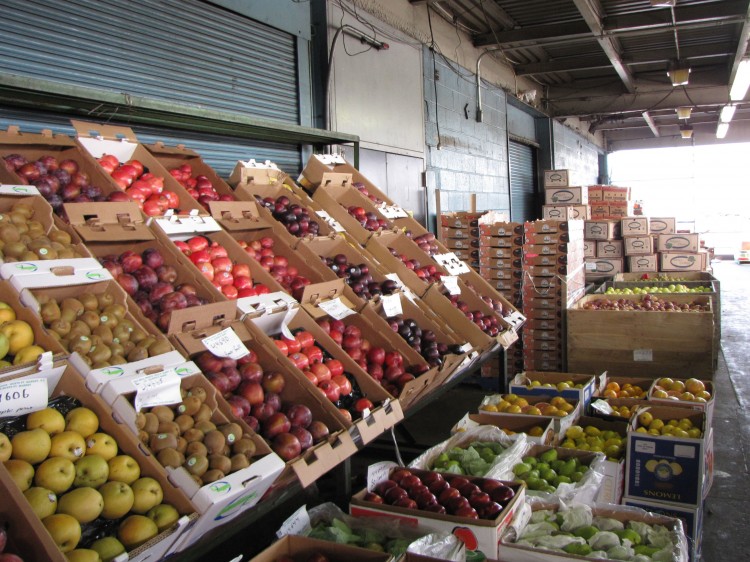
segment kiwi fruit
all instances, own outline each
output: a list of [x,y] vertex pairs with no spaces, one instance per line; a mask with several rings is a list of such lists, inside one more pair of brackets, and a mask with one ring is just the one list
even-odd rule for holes
[[72,241],[70,234],[64,231],[54,229],[50,231],[49,236],[50,240],[57,242],[64,245],[71,245]]
[[114,354],[113,350],[113,354],[109,361],[111,365],[118,365],[123,364],[128,362],[126,358],[123,356]]
[[70,308],[62,309],[61,307],[61,319],[66,321],[70,323],[74,322],[77,318],[77,313],[74,309]]
[[117,340],[119,343],[123,344],[131,340],[132,329],[126,326],[122,322],[115,326],[112,330],[113,338]]
[[79,319],[87,324],[92,331],[100,325],[100,318],[96,311],[86,310],[79,316]]
[[182,433],[182,436],[189,444],[193,442],[202,442],[204,437],[204,432],[197,428],[191,427]]
[[230,470],[232,473],[243,469],[249,467],[250,463],[247,456],[243,454],[236,454],[231,457],[230,462],[231,465]]
[[135,421],[135,427],[139,430],[143,429],[144,428],[146,424],[146,420],[145,413],[141,412],[137,412],[136,414]]
[[98,303],[99,310],[103,310],[108,306],[114,303],[114,295],[107,293],[101,293],[96,295]]
[[209,469],[213,469],[218,470],[225,474],[229,473],[231,469],[231,460],[227,456],[221,455],[209,455],[208,459],[209,461]]
[[187,456],[198,455],[203,456],[207,456],[208,454],[207,448],[205,446],[201,441],[194,441],[188,443],[186,449],[184,453]]
[[76,317],[82,315],[85,310],[84,306],[79,300],[74,298],[69,297],[63,299],[60,305],[61,310],[70,310],[74,312]]
[[227,457],[230,457],[232,453],[231,448],[232,447],[228,444],[225,444],[224,448],[222,450],[221,454]]
[[247,436],[235,442],[232,446],[232,451],[236,454],[242,454],[249,458],[251,458],[255,453],[257,448],[254,441],[248,436]]
[[207,391],[202,387],[195,387],[189,390],[189,396],[194,396],[198,398],[201,403],[205,402],[207,395]]
[[[112,355],[111,349],[103,342],[94,344],[89,352],[89,356],[94,363],[99,363],[108,362]],[[92,337],[92,341],[95,341],[96,336]]]
[[194,426],[195,429],[199,429],[201,431],[205,434],[217,428],[213,422],[206,420],[202,421],[198,421]]
[[208,404],[202,403],[198,410],[193,416],[197,422],[208,421],[211,419],[213,413],[211,408]]
[[177,444],[176,448],[180,453],[184,455],[187,448],[188,443],[186,439],[185,438],[181,436],[177,438]]
[[163,338],[160,338],[148,346],[147,350],[150,356],[152,357],[166,353],[170,352],[173,348],[172,347],[167,340]]
[[113,343],[114,339],[113,331],[110,327],[103,325],[99,325],[94,327],[92,331],[92,335],[95,335],[101,338],[104,343],[109,344]]
[[243,431],[240,425],[236,423],[229,423],[218,427],[218,430],[225,436],[227,444],[230,445],[236,441],[241,439],[243,435]]
[[226,444],[226,439],[223,433],[217,430],[211,430],[205,434],[203,441],[207,448],[210,455],[214,455],[222,453]]
[[165,467],[178,468],[185,462],[184,456],[174,448],[164,448],[159,451],[156,457],[159,462]]
[[176,449],[177,443],[177,437],[170,433],[157,433],[152,435],[149,440],[149,448],[155,453],[157,453],[163,449],[168,448]]
[[[131,325],[130,337],[130,341],[131,341],[137,344],[144,340],[147,336],[146,332],[142,329]],[[119,324],[121,325],[127,320],[122,320],[124,321]]]
[[62,337],[66,336],[70,333],[71,327],[71,323],[61,318],[51,322],[48,326],[49,329],[56,334]]
[[177,408],[177,412],[184,415],[189,416],[194,416],[199,410],[202,404],[199,398],[195,396],[187,396],[184,400]]
[[95,295],[90,293],[85,294],[80,296],[79,300],[87,311],[99,311],[98,305],[98,301]]
[[127,357],[128,362],[133,362],[140,361],[149,357],[146,349],[140,346],[136,346],[128,352]]
[[152,434],[158,432],[159,421],[158,417],[152,412],[147,412],[144,416],[146,420],[145,424],[143,428],[147,433]]
[[62,311],[56,301],[52,301],[45,304],[40,307],[40,314],[45,325],[49,325],[54,322],[60,320]]
[[159,422],[171,422],[175,419],[174,411],[170,407],[162,405],[152,407],[151,412],[158,418]]
[[122,357],[124,353],[124,349],[122,345],[113,341],[109,342],[108,341],[108,345],[111,350],[113,358],[115,356],[117,356]]
[[212,469],[207,471],[202,475],[201,479],[204,485],[210,483],[214,482],[221,479],[225,477],[225,475],[221,470]]
[[209,465],[207,457],[202,455],[192,455],[187,458],[184,464],[184,466],[188,471],[192,475],[201,477],[205,474],[208,469],[208,465]]
[[76,319],[71,322],[71,326],[70,335],[82,335],[91,336],[91,328],[84,322],[79,319]]
[[168,421],[166,422],[160,422],[158,429],[158,433],[170,433],[176,437],[180,437],[181,433],[179,425],[173,421]]
[[179,426],[181,434],[193,427],[195,422],[191,415],[181,414],[174,419],[174,422]]
[[138,437],[139,441],[145,445],[149,445],[148,444],[150,438],[150,434],[143,430],[139,430],[138,433]]
[[117,318],[118,322],[124,319],[127,312],[126,307],[121,304],[113,303],[103,308],[102,314],[108,316],[113,316]]
[[90,337],[86,335],[75,335],[69,339],[68,344],[68,351],[72,353],[75,352],[79,353],[81,355],[87,355],[91,351],[92,345],[92,341]]

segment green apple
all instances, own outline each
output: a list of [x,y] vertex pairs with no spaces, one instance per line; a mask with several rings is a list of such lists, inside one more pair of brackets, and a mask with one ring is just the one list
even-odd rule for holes
[[107,434],[99,432],[91,435],[86,438],[86,455],[97,454],[104,458],[105,461],[108,461],[116,456],[118,451],[118,447],[114,438]]
[[91,487],[96,488],[105,483],[107,480],[109,472],[109,467],[105,459],[97,454],[88,455],[88,454],[75,462],[76,474],[74,482],[74,487]]
[[30,488],[34,478],[34,469],[31,464],[25,461],[17,459],[11,459],[4,462],[4,466],[9,473],[11,478],[16,484],[22,492]]
[[28,430],[17,433],[11,440],[12,448],[12,458],[25,461],[33,465],[41,462],[46,459],[49,454],[51,447],[51,440],[50,436],[44,429],[36,428],[37,429]]
[[131,486],[134,494],[134,503],[131,511],[137,514],[145,514],[152,508],[161,503],[163,499],[163,491],[160,484],[154,479],[150,477],[142,477],[135,481]]
[[66,458],[72,461],[76,461],[84,455],[86,451],[86,443],[84,439],[79,433],[72,431],[63,431],[52,436],[51,441],[51,449],[49,455],[51,457],[61,457]]
[[122,521],[118,529],[117,536],[126,549],[134,549],[150,540],[158,534],[158,528],[155,522],[146,516],[140,515],[131,515]]
[[108,479],[111,481],[119,481],[130,485],[140,477],[140,467],[135,459],[128,455],[118,455],[108,461],[109,467],[109,475]]
[[161,532],[169,528],[177,522],[180,516],[178,512],[174,506],[167,504],[160,504],[148,510],[146,516],[153,520],[157,525],[159,532]]
[[134,493],[129,485],[118,481],[110,481],[99,487],[98,490],[103,499],[103,508],[101,516],[107,519],[119,519],[128,513],[132,508],[134,501]]
[[34,485],[49,489],[56,494],[61,494],[65,492],[73,485],[76,475],[75,465],[69,459],[61,457],[53,457],[46,460],[37,467],[34,479]]
[[64,553],[70,552],[76,548],[81,537],[81,527],[79,522],[72,516],[65,514],[52,514],[41,521],[60,550]]
[[0,433],[0,462],[4,462],[10,459],[12,454],[12,447],[10,439],[4,433]]
[[49,435],[53,436],[64,431],[65,427],[65,420],[63,415],[57,410],[53,408],[45,408],[45,409],[34,412],[27,416],[26,427],[27,430],[39,428],[44,429]]
[[126,551],[125,548],[117,538],[113,537],[102,537],[104,538],[98,539],[91,544],[91,549],[96,551],[99,555],[102,561],[103,562],[110,562],[115,558]]
[[94,550],[90,549],[75,549],[75,550],[68,552],[66,556],[68,562],[103,562],[98,552]]
[[58,500],[54,492],[48,489],[41,487],[31,487],[23,493],[32,509],[40,520],[56,512]]
[[95,488],[83,487],[74,489],[60,497],[58,503],[57,513],[64,513],[72,516],[80,523],[88,523],[95,520],[102,512],[104,505],[102,495]]

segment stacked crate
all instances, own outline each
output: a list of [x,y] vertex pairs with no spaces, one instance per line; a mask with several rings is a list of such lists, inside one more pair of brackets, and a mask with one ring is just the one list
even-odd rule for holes
[[605,185],[592,185],[587,187],[587,193],[590,210],[590,218],[593,220],[620,220],[625,217],[634,215],[634,203],[631,199],[631,195],[630,188]]
[[570,170],[546,170],[544,176],[545,202],[543,209],[543,220],[555,220],[564,221],[577,219],[584,220],[590,218],[590,208],[588,204],[589,197],[587,187],[574,185],[574,172]]
[[710,259],[708,250],[701,246],[700,234],[676,230],[676,218],[651,218],[650,223],[650,229],[658,262],[658,271],[673,273],[683,271],[705,271],[710,269]]
[[461,260],[465,262],[476,270],[479,270],[479,236],[478,219],[485,213],[460,211],[440,213],[440,233],[439,240]]
[[[480,243],[479,252],[480,274],[486,280],[516,307],[521,308],[522,295],[521,291],[523,271],[522,266],[524,226],[522,223],[508,222],[497,222],[490,224],[480,224]],[[523,349],[520,339],[507,350],[507,369],[510,374],[523,370]],[[496,366],[485,365],[481,374],[486,377],[497,377]]]
[[584,243],[585,271],[586,280],[590,282],[597,282],[625,271],[624,266],[624,243],[621,236],[621,221],[597,220],[585,220],[584,227]]
[[584,232],[584,221],[577,220],[565,221],[544,220],[524,223],[525,234],[522,295],[523,299],[523,311],[527,319],[522,331],[524,369],[542,371],[565,371],[565,311],[582,296],[585,290],[584,256],[583,252]]

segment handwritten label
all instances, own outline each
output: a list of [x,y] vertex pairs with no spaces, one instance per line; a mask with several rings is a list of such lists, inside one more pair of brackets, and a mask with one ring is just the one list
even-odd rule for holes
[[641,362],[653,362],[653,349],[635,349],[633,352],[633,360]]
[[48,383],[46,378],[35,378],[31,379],[25,378],[11,381],[0,385],[0,418],[8,417],[12,417],[36,411],[41,410],[47,407],[48,399]]
[[317,305],[330,316],[335,319],[341,320],[355,313],[355,312],[343,303],[340,298],[337,298],[321,302]]
[[316,211],[316,214],[320,217],[336,232],[345,232],[346,230],[340,223],[329,214],[325,211]]
[[518,311],[514,311],[509,315],[503,319],[510,324],[515,328],[521,325],[526,321],[526,317]]
[[134,403],[134,407],[137,412],[146,407],[151,407],[159,405],[168,405],[180,403],[182,400],[180,389],[180,385],[181,379],[174,369],[169,369],[161,372],[137,378],[133,380],[133,384],[136,389],[136,395]]
[[461,295],[461,289],[458,283],[458,277],[452,275],[450,276],[442,276],[441,281],[445,287],[451,295]]
[[384,461],[373,464],[368,467],[367,478],[367,487],[368,491],[374,491],[377,484],[389,478],[389,476],[392,469],[398,467],[398,465],[391,461]]
[[432,258],[447,270],[450,275],[459,275],[464,273],[468,273],[471,271],[469,267],[452,252],[444,254],[437,254]]
[[224,357],[236,360],[248,355],[249,351],[231,327],[216,333],[201,340],[207,350],[219,357]]
[[408,217],[408,215],[404,209],[396,205],[389,205],[385,204],[378,208],[385,218],[392,219]]
[[399,315],[403,314],[403,311],[400,298],[400,295],[396,294],[391,295],[387,295],[381,297],[384,312],[388,318]]
[[306,534],[307,531],[311,529],[311,522],[310,517],[305,504],[297,510],[284,522],[276,533],[278,538],[283,538],[284,536],[291,535],[293,536]]

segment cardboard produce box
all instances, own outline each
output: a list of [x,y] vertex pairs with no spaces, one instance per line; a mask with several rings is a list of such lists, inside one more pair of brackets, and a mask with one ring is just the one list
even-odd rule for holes
[[584,240],[583,252],[584,258],[593,258],[597,257],[597,246],[598,242],[591,240]]
[[480,265],[483,260],[512,260],[521,258],[523,254],[522,248],[516,247],[507,247],[509,248],[497,247],[481,246],[479,251],[480,257]]
[[609,214],[609,205],[601,203],[593,202],[589,205],[590,211],[590,219],[595,221],[608,220],[611,218]]
[[548,185],[545,189],[545,205],[584,205],[588,204],[588,192],[586,188],[580,186],[558,187],[550,187]]
[[344,544],[340,544],[313,538],[295,535],[286,535],[251,559],[250,562],[275,562],[283,557],[295,560],[308,560],[315,555],[323,555],[331,562],[349,562],[355,560],[360,560],[364,562],[389,562],[392,558],[391,554]]
[[681,234],[659,234],[657,240],[657,250],[660,252],[668,252],[688,254],[698,252],[700,248],[700,235],[696,233],[687,233]]
[[528,235],[553,233],[568,232],[572,232],[571,239],[577,239],[581,237],[577,235],[584,230],[584,221],[570,219],[565,221],[551,220],[540,220],[525,222],[523,225],[523,232]]
[[556,170],[544,170],[544,187],[566,187],[572,185],[572,182],[575,178],[575,173],[573,170],[565,169],[560,169]]
[[[710,393],[710,397],[704,402],[688,400],[676,400],[671,397],[664,397],[658,390],[665,390],[659,385],[660,379],[654,379],[648,390],[648,400],[656,405],[691,408],[705,412],[706,416],[706,424],[707,430],[712,427],[712,423],[715,404],[715,387],[710,380],[699,381],[704,385],[706,391]],[[675,378],[675,382],[679,381],[684,385],[687,381],[684,379]],[[685,392],[693,393],[685,388]]]
[[[583,404],[583,412],[587,410],[598,384],[598,380],[601,375],[591,375],[555,372],[542,372],[526,371],[515,375],[508,385],[509,392],[522,396],[560,396],[577,400]],[[560,389],[560,383],[574,382],[574,386]],[[577,389],[575,385],[583,385]]]
[[501,248],[513,248],[522,246],[524,239],[524,235],[510,236],[498,236],[482,235],[479,239],[480,252],[482,247]]
[[678,437],[671,435],[654,435],[636,431],[641,425],[640,416],[635,416],[629,421],[626,473],[625,496],[629,497],[683,504],[696,507],[701,505],[710,479],[709,473],[713,472],[713,438],[706,424],[705,413],[695,410],[662,406],[652,406],[648,411],[654,419],[661,419],[666,423],[670,420],[689,419],[694,426],[705,432],[700,438]]
[[581,219],[583,220],[591,218],[591,213],[589,205],[543,205],[543,220],[556,220]]
[[584,238],[590,240],[611,240],[620,236],[620,223],[615,221],[588,220],[590,221],[585,221],[584,230]]
[[[582,404],[577,400],[558,397],[570,405],[572,405],[572,409],[564,416],[552,416],[554,429],[559,439],[569,427],[574,424],[579,417],[583,414]],[[504,398],[509,395],[497,394],[485,396],[482,400],[478,409],[478,413],[490,415],[502,414],[507,415],[511,414],[524,419],[533,420],[538,418],[541,414],[529,414],[520,412],[494,411],[493,408],[497,409],[497,405],[502,403]],[[541,403],[543,407],[549,404],[551,399],[556,398],[553,396],[528,396],[523,398],[531,407]]]
[[579,230],[573,231],[546,232],[542,233],[526,233],[525,240],[525,244],[557,244],[581,241],[583,240],[583,232]]
[[[630,398],[595,398],[592,402],[590,408],[590,413],[593,417],[597,417],[607,421],[629,421],[633,415],[641,409],[651,405],[646,399]],[[623,413],[628,411],[630,415]]]
[[654,250],[653,247],[653,240],[651,236],[647,235],[640,235],[636,236],[626,236],[624,239],[624,251],[626,256],[647,255],[652,255]]
[[605,186],[601,186],[602,197],[602,201],[610,203],[611,202],[624,202],[630,200],[630,188],[625,187]]
[[649,228],[651,234],[676,234],[676,217],[662,217],[658,218],[654,217],[649,217]]
[[440,214],[440,226],[445,227],[459,229],[465,229],[479,226],[478,219],[485,213],[481,212],[471,212],[460,211],[456,212],[444,212]]
[[[181,516],[177,523],[141,546],[127,553],[128,559],[138,562],[162,560],[177,549],[176,543],[181,540],[195,518],[196,507],[165,475],[153,458],[142,450],[140,444],[131,433],[114,421],[112,410],[97,396],[91,394],[84,384],[83,378],[72,366],[61,364],[23,375],[6,377],[3,382],[37,379],[44,379],[48,400],[63,396],[73,397],[96,414],[99,421],[99,430],[113,437],[117,444],[119,454],[128,455],[138,462],[141,476],[154,478],[163,490],[163,502],[173,505]],[[0,519],[10,520],[13,542],[25,560],[42,560],[54,562],[64,562],[68,559],[59,549],[4,466],[0,466],[0,492],[5,500],[0,503]],[[90,546],[85,542],[79,542],[79,547]],[[47,407],[43,397],[44,405],[38,408]]]
[[526,441],[533,444],[550,445],[556,445],[558,441],[558,436],[554,429],[553,418],[548,416],[536,416],[534,420],[528,417],[511,414],[481,413],[468,413],[451,429],[451,433],[463,432],[480,425],[495,426],[502,430],[514,440],[518,434],[524,434]]
[[648,255],[640,255],[628,257],[628,271],[633,273],[658,272],[658,258],[656,254],[650,254]]
[[293,180],[286,174],[281,171],[276,164],[269,160],[261,162],[254,159],[250,159],[246,161],[238,160],[228,178],[228,184],[234,188],[238,187],[242,184],[251,183],[255,183],[259,175],[267,178],[266,174],[272,174],[272,183],[282,183],[291,187],[294,186]]
[[700,254],[696,253],[674,252],[659,252],[659,271],[671,272],[674,271],[702,271],[704,267]]
[[637,217],[627,217],[621,220],[621,234],[623,237],[632,236],[644,236],[650,234],[649,229],[649,217]]
[[596,257],[609,259],[614,258],[622,258],[624,249],[623,244],[623,240],[608,240],[604,241],[600,241],[596,242]]
[[611,201],[608,203],[609,213],[609,218],[612,219],[619,220],[634,215],[634,202],[630,201]]
[[592,274],[599,276],[614,276],[615,274],[624,272],[624,262],[623,258],[586,258],[585,263],[585,270],[587,275]]
[[582,416],[576,424],[582,427],[594,427],[601,431],[614,431],[623,438],[622,456],[617,460],[608,456],[602,463],[604,475],[598,494],[595,498],[597,502],[609,504],[620,504],[624,491],[625,459],[626,443],[628,424],[627,420],[617,421],[610,421],[595,417]]
[[589,202],[593,204],[594,203],[603,202],[603,193],[602,189],[607,186],[598,185],[591,185],[587,186]]

